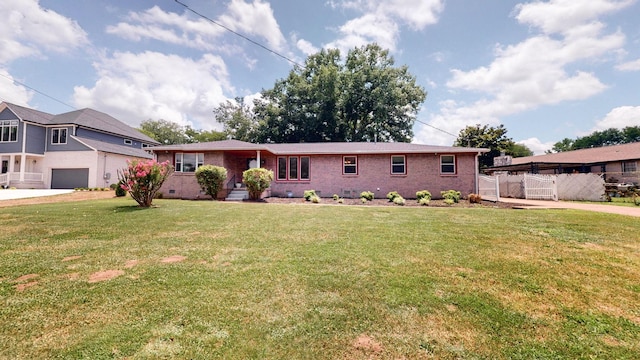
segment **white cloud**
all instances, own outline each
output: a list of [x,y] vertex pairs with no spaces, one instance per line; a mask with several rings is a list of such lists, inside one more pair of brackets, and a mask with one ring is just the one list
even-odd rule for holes
[[296,43],[296,47],[303,53],[308,56],[316,53],[320,50],[316,47],[310,42],[306,40],[302,39],[298,39],[298,40],[294,42]]
[[[618,2],[599,0],[583,8],[575,4],[580,2],[561,0],[553,0],[545,3],[537,2],[516,6],[516,17],[521,23],[535,25],[543,30],[543,34],[535,35],[516,44],[507,46],[497,45],[494,51],[494,59],[491,64],[467,71],[456,69],[451,70],[452,76],[446,85],[453,91],[464,90],[475,93],[478,99],[468,103],[442,102],[438,113],[432,116],[429,123],[433,126],[455,133],[467,125],[482,124],[497,125],[502,117],[533,109],[543,105],[557,104],[566,101],[584,100],[603,91],[608,87],[594,73],[578,69],[570,72],[567,67],[604,58],[621,49],[626,37],[619,31],[607,35],[603,34],[605,26],[601,23],[593,20],[600,15],[628,6],[629,1]],[[417,132],[418,141],[428,142],[432,138],[439,139],[438,133],[432,128],[424,127]],[[567,23],[560,27],[564,13]]]
[[524,145],[534,152],[534,155],[539,155],[544,154],[547,150],[551,150],[553,148],[554,142],[543,142],[535,137],[526,139],[515,142],[518,144]]
[[625,71],[640,71],[640,59],[637,59],[637,60],[624,63],[616,66],[617,71],[618,70]]
[[137,54],[126,52],[118,52],[111,57],[107,57],[94,64],[99,77],[92,89],[82,86],[74,87],[74,104],[78,107],[91,107],[108,113],[132,126],[137,126],[142,121],[149,119],[163,119],[198,128],[208,129],[214,126],[212,111],[218,104],[226,100],[225,91],[234,92],[228,81],[227,69],[221,58],[207,53],[197,60],[153,52],[146,52]]
[[19,105],[23,106],[27,106],[33,95],[33,92],[20,85],[15,83],[13,78],[6,69],[0,68],[0,94],[1,96],[0,101],[5,101]]
[[221,16],[220,21],[235,31],[250,35],[256,35],[266,40],[272,49],[282,51],[285,47],[286,43],[285,39],[280,30],[279,26],[269,3],[258,0],[254,0],[251,4],[241,0],[232,0],[228,7],[228,13]]
[[381,46],[392,51],[396,50],[396,45],[401,25],[407,25],[414,30],[423,30],[426,26],[438,23],[439,15],[444,10],[444,2],[440,0],[355,0],[339,2],[332,1],[328,3],[334,9],[341,8],[359,11],[362,15],[349,21],[338,28],[339,38],[325,45],[325,48],[337,48],[344,52],[355,47],[359,47],[372,42],[376,42]]
[[605,130],[611,128],[615,128],[622,129],[629,126],[640,126],[640,106],[622,106],[613,109],[602,119],[597,122],[595,127],[589,132]]
[[0,9],[3,19],[0,24],[0,64],[5,64],[20,58],[30,56],[42,56],[45,51],[63,53],[88,43],[87,34],[76,22],[53,11],[41,8],[37,0],[23,0],[19,1],[0,1]]

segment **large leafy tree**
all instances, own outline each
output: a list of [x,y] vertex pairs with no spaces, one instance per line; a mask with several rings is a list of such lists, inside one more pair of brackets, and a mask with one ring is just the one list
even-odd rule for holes
[[614,145],[636,142],[640,141],[640,126],[634,126],[632,127],[626,127],[621,130],[616,128],[611,128],[600,131],[595,131],[588,135],[582,137],[578,137],[574,140],[567,138],[555,143],[550,151],[546,153],[569,151],[581,149]]
[[258,124],[253,112],[250,108],[244,101],[243,97],[236,97],[233,101],[227,100],[214,109],[214,116],[217,122],[223,125],[223,132],[226,137],[249,142],[255,142],[257,137],[257,130]]
[[506,136],[507,130],[502,124],[496,127],[478,124],[474,126],[468,126],[460,131],[458,137],[452,146],[486,148],[490,149],[490,151],[479,156],[479,164],[481,169],[488,167],[493,166],[493,159],[498,156],[503,152],[508,155],[521,155],[515,151],[522,151],[524,146],[526,154],[532,153],[526,146],[522,145],[518,147],[511,138]]
[[349,51],[346,60],[342,62],[339,50],[323,50],[307,58],[304,67],[295,67],[285,79],[278,80],[272,89],[264,90],[261,99],[255,103],[255,116],[260,119],[257,140],[264,142],[371,141],[387,141],[410,142],[413,136],[412,128],[420,104],[424,101],[426,94],[405,66],[395,68],[393,58],[375,43]]

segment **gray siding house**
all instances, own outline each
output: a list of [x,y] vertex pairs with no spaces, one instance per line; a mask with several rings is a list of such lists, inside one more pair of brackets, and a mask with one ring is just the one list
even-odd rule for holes
[[145,149],[159,143],[107,114],[91,109],[83,109],[57,115],[51,114],[2,101],[0,108],[0,186],[22,188],[48,188],[57,189],[95,187],[106,187],[117,181],[117,170],[126,167],[126,159],[151,159],[152,155]]

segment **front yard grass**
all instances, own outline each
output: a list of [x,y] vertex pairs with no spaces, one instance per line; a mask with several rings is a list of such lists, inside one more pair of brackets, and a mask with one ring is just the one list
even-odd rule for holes
[[175,359],[331,359],[410,358],[477,359],[636,358],[640,350],[640,228],[637,218],[581,211],[331,206],[155,200],[156,208],[141,209],[127,198],[82,202],[23,206],[0,209],[0,358]]

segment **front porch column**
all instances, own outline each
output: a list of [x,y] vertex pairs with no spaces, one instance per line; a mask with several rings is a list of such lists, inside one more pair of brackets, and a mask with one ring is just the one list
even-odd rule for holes
[[11,154],[9,158],[10,158],[9,163],[8,172],[11,173],[15,172],[15,160],[16,162],[15,155],[13,154]]
[[257,159],[257,167],[260,168],[261,168],[261,151],[259,150],[257,150],[256,161]]
[[25,177],[26,167],[26,154],[22,153],[20,159],[20,182],[23,182]]

